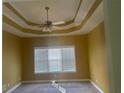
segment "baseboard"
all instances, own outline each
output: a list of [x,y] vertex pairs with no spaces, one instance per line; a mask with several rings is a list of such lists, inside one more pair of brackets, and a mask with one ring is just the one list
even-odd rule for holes
[[23,83],[18,83],[18,84],[14,86],[5,93],[11,93],[13,91]]
[[104,93],[102,89],[92,81],[90,79],[91,84],[101,92],[99,93]]
[[[42,83],[49,82],[47,83],[51,82],[50,83],[54,80],[34,80],[32,81],[22,81],[22,83]],[[73,81],[71,82],[76,81],[91,81],[88,79],[65,79],[61,80],[57,80],[57,81],[64,82],[68,82]]]
[[[13,91],[23,83],[41,83],[52,82],[54,80],[35,80],[31,81],[23,81],[20,83],[19,83],[7,91],[6,93],[11,93]],[[104,93],[102,89],[100,88],[99,87],[99,86],[94,83],[94,82],[89,79],[66,79],[62,80],[58,80],[56,81],[64,82],[68,82],[72,81],[73,82],[80,81],[85,82],[86,81],[91,82],[92,85],[100,91],[100,93]]]

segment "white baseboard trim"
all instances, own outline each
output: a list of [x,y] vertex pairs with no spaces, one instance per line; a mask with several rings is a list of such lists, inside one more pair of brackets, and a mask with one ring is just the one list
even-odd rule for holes
[[102,89],[92,81],[90,79],[91,84],[96,88],[98,88],[96,89],[100,91],[100,93],[104,93]]
[[[22,83],[41,83],[50,82],[50,83],[54,80],[34,80],[32,81],[22,81]],[[65,79],[61,80],[55,80],[57,81],[64,82],[68,82],[73,81],[71,82],[76,81],[90,81],[90,79]]]
[[[6,93],[11,93],[13,91],[23,83],[41,83],[52,82],[54,80],[34,80],[30,81],[23,81],[20,83],[19,83],[7,91]],[[71,82],[69,81],[73,82],[78,81],[83,81],[81,82],[85,81],[83,82],[87,81],[91,82],[91,83],[94,87],[100,91],[100,93],[104,93],[102,89],[92,81],[89,79],[66,79],[62,80],[58,80],[56,81],[65,82]]]
[[18,83],[18,84],[14,86],[5,93],[11,93],[13,91],[23,83]]
[[[54,80],[35,80],[31,81],[23,81],[20,83],[19,83],[7,91],[6,93],[11,93],[13,91],[23,83],[41,83],[52,82]],[[64,82],[68,82],[72,81],[73,82],[80,81],[84,82],[87,81],[91,82],[92,85],[100,91],[100,93],[104,93],[102,89],[92,81],[89,79],[66,79],[62,80],[58,80],[56,81]]]

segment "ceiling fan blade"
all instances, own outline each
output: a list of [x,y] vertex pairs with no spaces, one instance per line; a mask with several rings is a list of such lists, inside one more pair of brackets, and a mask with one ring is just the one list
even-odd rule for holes
[[38,24],[40,25],[35,25],[41,28],[47,25],[45,24]]
[[52,26],[51,29],[54,30],[58,30],[62,29],[62,27],[54,26]]
[[52,22],[52,25],[56,26],[59,25],[65,24],[65,21],[59,21],[57,22]]

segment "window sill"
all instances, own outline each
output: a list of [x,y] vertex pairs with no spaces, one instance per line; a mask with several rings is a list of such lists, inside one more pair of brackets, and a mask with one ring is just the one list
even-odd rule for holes
[[71,71],[69,72],[46,72],[36,73],[36,72],[33,74],[58,74],[71,73],[76,73],[76,71]]

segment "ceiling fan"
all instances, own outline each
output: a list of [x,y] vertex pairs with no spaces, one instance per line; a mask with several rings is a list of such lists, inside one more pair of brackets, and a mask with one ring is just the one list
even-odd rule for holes
[[45,7],[45,9],[47,13],[47,19],[45,23],[43,24],[38,25],[38,27],[42,28],[42,31],[45,32],[51,32],[55,29],[60,28],[56,26],[59,25],[66,23],[64,21],[54,22],[50,21],[49,18],[48,12],[50,8],[49,7]]

